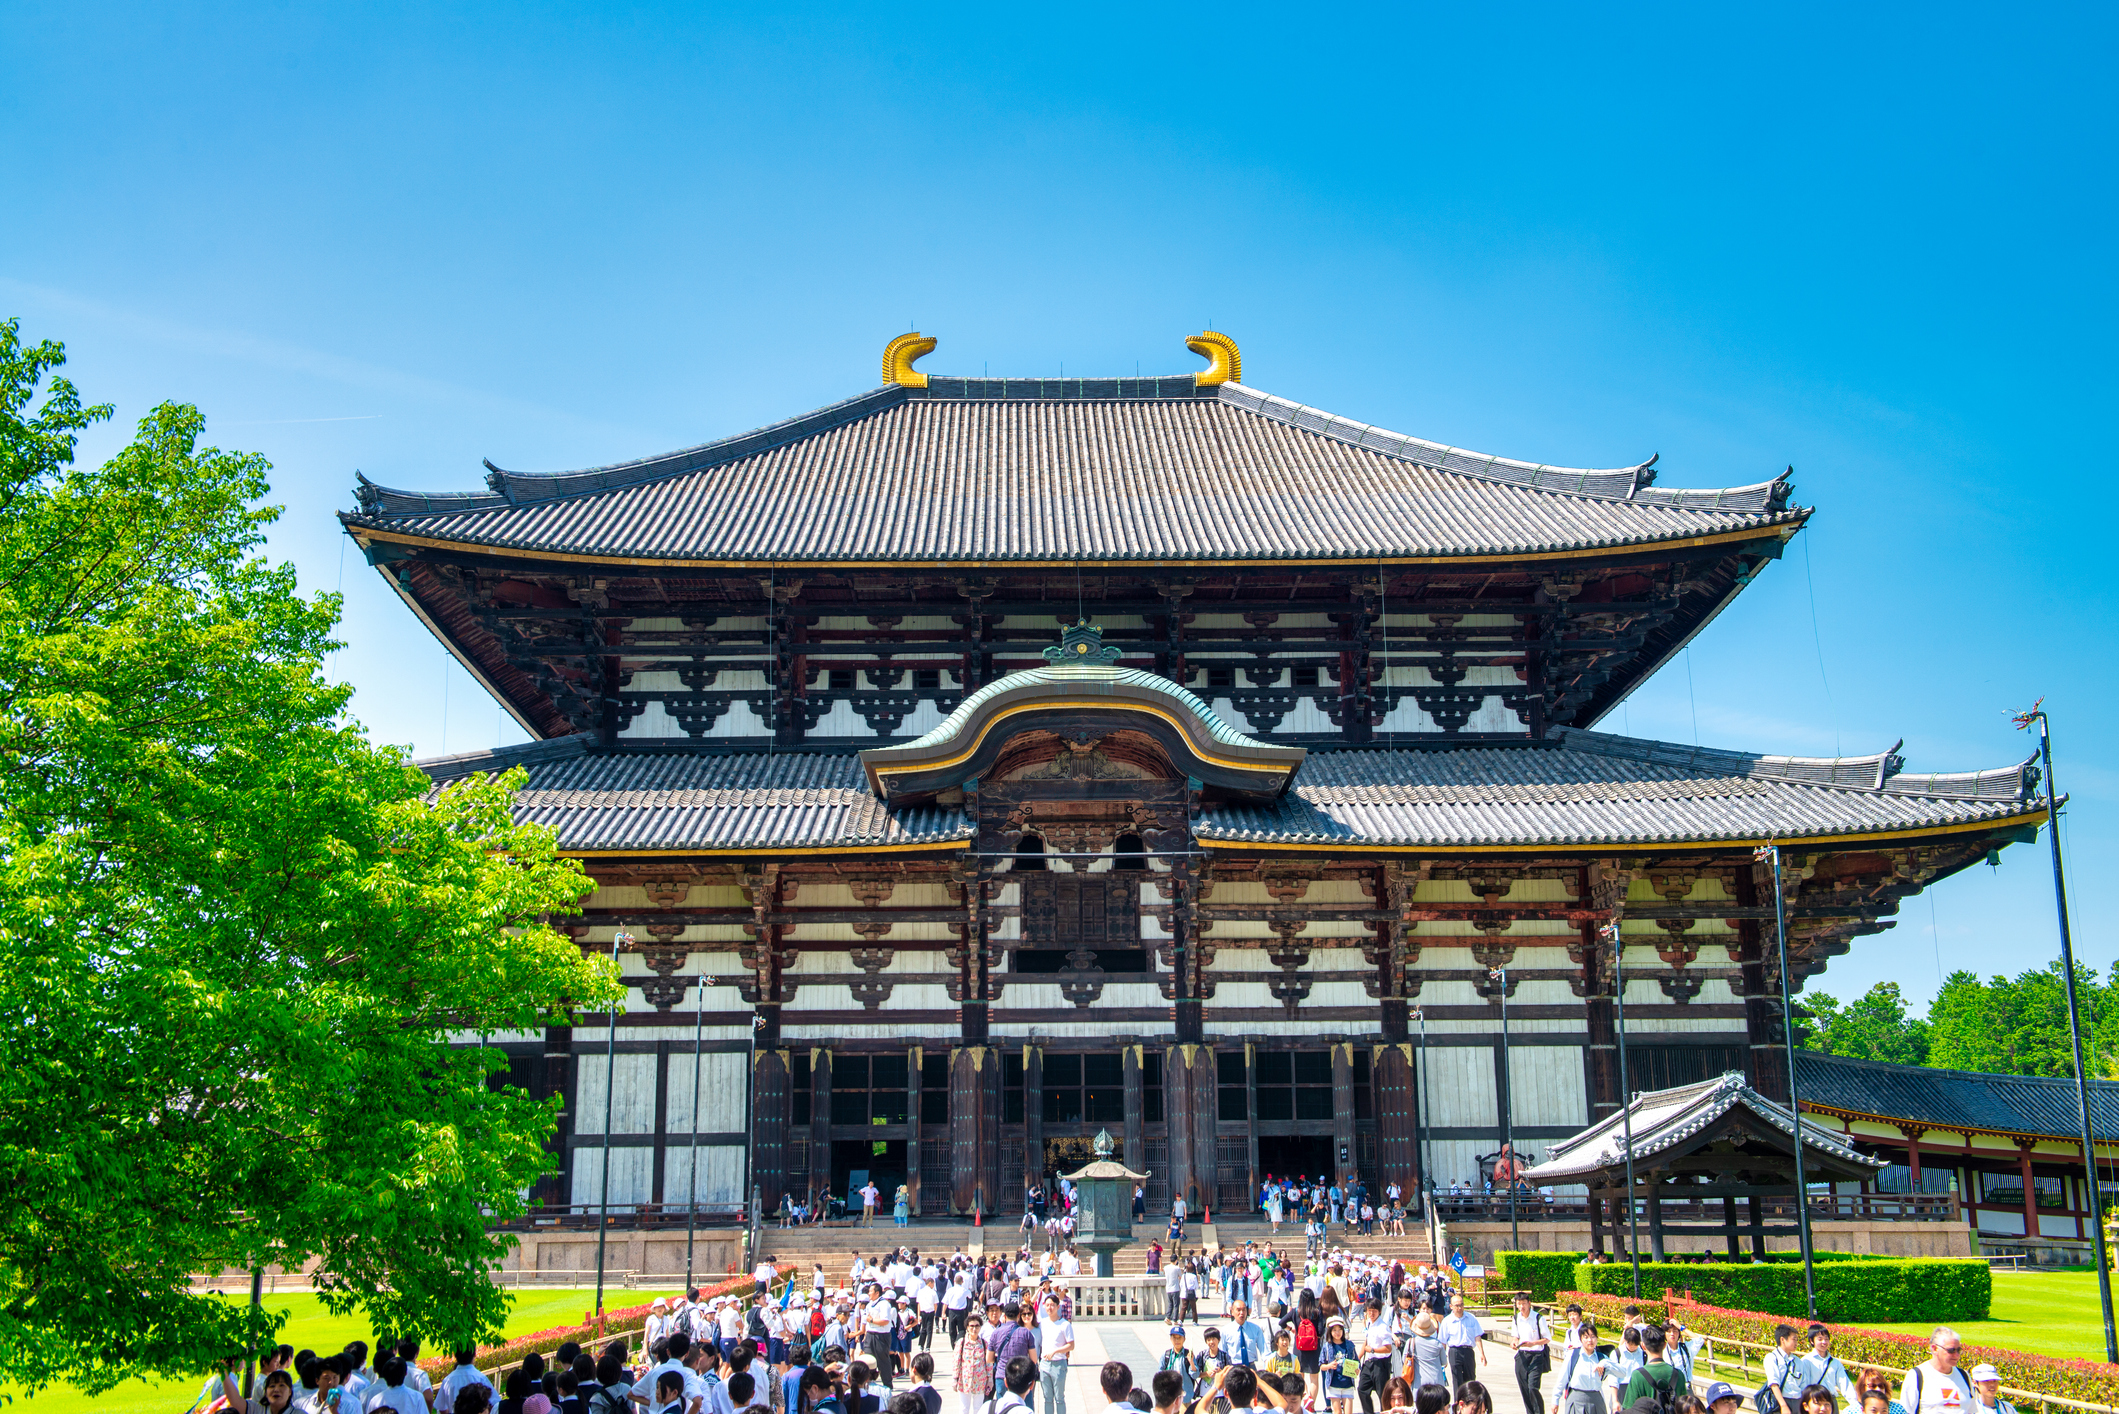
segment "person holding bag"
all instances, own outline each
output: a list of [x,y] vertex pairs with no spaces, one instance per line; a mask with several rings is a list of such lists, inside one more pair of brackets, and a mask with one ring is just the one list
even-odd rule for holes
[[1514,1312],[1511,1322],[1511,1331],[1515,1352],[1515,1371],[1526,1414],[1547,1414],[1540,1390],[1541,1379],[1551,1370],[1549,1325],[1545,1317],[1534,1309],[1529,1293],[1519,1292],[1514,1295]]

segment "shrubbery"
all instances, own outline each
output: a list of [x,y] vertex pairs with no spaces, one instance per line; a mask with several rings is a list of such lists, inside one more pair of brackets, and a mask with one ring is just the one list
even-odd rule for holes
[[1573,1274],[1584,1253],[1513,1250],[1495,1252],[1487,1290],[1528,1291],[1535,1301],[1549,1300],[1555,1292],[1570,1285],[1580,1285]]
[[[1818,1314],[1826,1321],[1935,1322],[1985,1319],[1992,1301],[1991,1268],[1978,1260],[1925,1258],[1899,1260],[1870,1258],[1817,1263],[1814,1273]],[[1642,1263],[1642,1291],[1678,1291],[1706,1304],[1746,1310],[1801,1311],[1807,1306],[1800,1262],[1744,1263]],[[1631,1293],[1633,1278],[1630,1264],[1576,1265],[1572,1286],[1610,1296]]]
[[[2110,1407],[2119,1407],[2119,1368],[2097,1361],[2061,1359],[1965,1343],[1959,1357],[1962,1366],[1990,1363],[1997,1367],[2005,1386]],[[1644,1299],[1638,1303],[1645,1319],[1661,1320],[1674,1311],[1695,1335],[1772,1345],[1772,1329],[1777,1323],[1806,1324],[1799,1315],[1728,1309],[1681,1298],[1649,1299],[1644,1293],[1667,1294],[1646,1282],[1650,1266],[1643,1264]],[[1896,1385],[1906,1371],[1929,1356],[1927,1337],[1835,1325],[1833,1350],[1847,1366],[1870,1365],[1889,1370]],[[1604,1327],[1617,1328],[1630,1297],[1563,1290],[1555,1295],[1556,1304],[1578,1303]],[[1596,1271],[1627,1271],[1630,1292],[1630,1267],[1597,1268]],[[1787,1312],[1801,1312],[1800,1298]]]

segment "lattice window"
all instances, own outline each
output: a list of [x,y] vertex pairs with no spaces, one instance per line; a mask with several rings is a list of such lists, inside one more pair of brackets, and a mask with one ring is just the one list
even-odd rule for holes
[[1123,1059],[1115,1053],[1082,1055],[1046,1053],[1042,1071],[1042,1113],[1045,1124],[1094,1123],[1124,1123]]
[[1328,1051],[1261,1052],[1256,1055],[1258,1120],[1269,1122],[1296,1120],[1331,1120],[1333,1116],[1331,1061]]
[[922,1134],[920,1148],[920,1170],[922,1182],[922,1211],[930,1216],[949,1212],[952,1176],[951,1161],[951,1141],[949,1136]]
[[870,1056],[840,1054],[834,1054],[832,1067],[831,1120],[834,1125],[869,1125],[904,1124],[908,1117],[909,1058],[903,1054]]
[[1169,1151],[1166,1139],[1150,1137],[1145,1140],[1146,1157],[1145,1164],[1150,1176],[1145,1186],[1145,1200],[1151,1214],[1161,1214],[1168,1209],[1170,1202],[1169,1171]]

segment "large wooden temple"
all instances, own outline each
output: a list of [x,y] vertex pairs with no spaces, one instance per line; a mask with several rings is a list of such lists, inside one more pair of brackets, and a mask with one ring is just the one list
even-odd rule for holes
[[[2032,767],[1912,775],[1894,750],[1839,760],[1744,754],[1611,735],[1594,727],[1770,564],[1807,521],[1785,477],[1720,490],[1665,489],[1652,463],[1598,470],[1536,465],[1423,441],[1275,397],[1243,383],[1236,344],[1212,332],[1186,342],[1210,366],[1181,376],[1035,380],[947,377],[914,367],[934,339],[893,340],[878,388],[763,429],[661,456],[557,475],[492,470],[482,491],[434,496],[362,484],[344,527],[407,606],[532,736],[532,744],[425,762],[437,782],[523,763],[520,815],[550,825],[599,886],[571,927],[582,948],[607,952],[622,929],[630,1001],[617,1022],[610,1184],[614,1203],[666,1205],[703,1204],[804,1193],[907,1181],[924,1216],[1019,1208],[1025,1179],[1074,1164],[1108,1127],[1161,1206],[1176,1190],[1215,1210],[1241,1204],[1265,1172],[1360,1172],[1372,1182],[1470,1179],[1510,1118],[1520,1145],[1573,1134],[1617,1105],[1611,920],[1621,928],[1632,1085],[1650,1090],[1741,1069],[1765,1095],[1785,1098],[1770,879],[1753,850],[1782,844],[1793,975],[1810,977],[1927,883],[2034,835],[2045,814]],[[548,1203],[594,1202],[601,1191],[607,1033],[603,1017],[506,1042],[519,1084],[567,1100]]]

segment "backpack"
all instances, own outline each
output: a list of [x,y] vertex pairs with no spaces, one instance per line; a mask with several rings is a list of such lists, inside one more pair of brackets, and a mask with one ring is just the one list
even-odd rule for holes
[[1319,1341],[1316,1326],[1312,1320],[1305,1318],[1298,1323],[1294,1344],[1298,1350],[1313,1351],[1319,1349]]
[[1647,1373],[1645,1369],[1641,1372],[1645,1378],[1661,1414],[1673,1414],[1676,1401],[1681,1391],[1682,1377],[1672,1366],[1668,1388],[1655,1376]]

